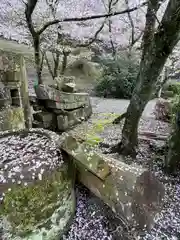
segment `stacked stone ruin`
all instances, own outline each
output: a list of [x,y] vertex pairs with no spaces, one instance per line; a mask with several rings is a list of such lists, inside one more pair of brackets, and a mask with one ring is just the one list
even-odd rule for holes
[[47,129],[60,131],[64,131],[83,121],[88,119],[92,113],[92,111],[89,94],[85,93],[79,93],[73,92],[73,83],[68,83],[58,87],[55,85],[51,86],[45,85],[38,85],[35,89],[36,95],[39,102],[41,106],[41,110],[33,114],[35,126],[42,127]]

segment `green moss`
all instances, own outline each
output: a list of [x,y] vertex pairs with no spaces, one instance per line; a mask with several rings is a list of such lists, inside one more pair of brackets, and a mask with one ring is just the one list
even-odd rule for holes
[[23,122],[24,124],[24,116],[23,109],[21,108],[15,108],[17,109],[13,109],[10,113],[9,111],[9,119],[13,125],[12,124],[12,129],[14,129],[19,128],[20,124],[21,126]]
[[12,229],[12,233],[17,235],[25,235],[32,231],[38,227],[44,227],[47,229],[51,229],[51,222],[50,218],[55,211],[62,204],[64,200],[62,200],[70,195],[71,187],[70,182],[64,176],[63,171],[56,171],[49,177],[43,177],[42,181],[38,181],[27,186],[14,185],[11,190],[6,193],[5,196],[2,208],[1,207],[0,212],[1,216],[6,216],[11,225]]
[[104,140],[98,135],[103,132],[105,127],[106,127],[113,122],[113,121],[117,116],[117,114],[107,113],[101,113],[103,114],[99,114],[100,119],[92,121],[92,125],[88,130],[87,134],[86,135],[86,143],[87,143],[92,146],[94,146],[98,144]]
[[8,130],[12,130],[17,129],[17,130],[25,128],[24,127],[24,116],[23,109],[21,108],[14,108],[12,109],[6,109],[1,112],[0,113],[0,129],[1,131]]

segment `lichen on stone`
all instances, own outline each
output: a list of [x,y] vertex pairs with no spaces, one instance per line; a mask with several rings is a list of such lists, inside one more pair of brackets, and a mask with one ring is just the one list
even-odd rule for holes
[[0,149],[2,153],[0,175],[0,181],[1,185],[0,192],[1,197],[0,218],[0,229],[2,233],[2,239],[15,240],[28,240],[33,239],[54,240],[59,239],[70,218],[74,215],[75,203],[73,188],[74,179],[70,179],[68,164],[63,162],[60,150],[56,148],[55,143],[45,136],[40,135],[33,133],[29,133],[25,134],[21,133],[13,136],[7,136],[0,139]]
[[6,215],[8,219],[11,223],[13,230],[16,234],[18,230],[23,232],[32,231],[35,226],[39,226],[46,223],[49,216],[50,217],[58,206],[58,202],[63,199],[65,192],[67,195],[68,189],[68,184],[67,180],[63,178],[61,171],[57,171],[49,178],[46,177],[40,181],[36,183],[31,184],[27,186],[21,185],[13,185],[12,189],[6,192],[3,202],[3,206],[0,210],[1,215]]

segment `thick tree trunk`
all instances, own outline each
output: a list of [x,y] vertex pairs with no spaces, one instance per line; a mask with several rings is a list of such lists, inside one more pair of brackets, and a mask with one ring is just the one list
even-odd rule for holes
[[[171,135],[169,142],[169,150],[165,160],[165,166],[168,171],[169,172],[175,174],[176,174],[179,169],[180,171],[180,108],[178,112],[177,111],[176,121],[174,125],[174,128]],[[179,102],[179,107],[180,105],[180,100]]]
[[59,68],[60,54],[58,51],[56,54],[55,60],[54,58],[55,62],[54,60],[54,74],[53,78],[54,80],[57,76],[58,78],[59,72]]
[[[118,146],[121,153],[125,155],[131,155],[134,157],[136,154],[136,148],[138,144],[138,125],[140,118],[147,103],[150,100],[152,92],[156,84],[152,81],[157,78],[158,75],[161,70],[159,67],[159,71],[152,71],[150,76],[150,72],[148,71],[150,63],[144,68],[148,69],[142,73],[140,71],[138,78],[138,82],[139,82],[134,92],[126,113],[126,118],[122,133],[122,139],[120,145]],[[142,81],[146,83],[142,85]]]
[[38,83],[40,84],[42,83],[41,74],[41,69],[42,71],[41,64],[40,47],[40,35],[41,33],[35,31],[35,29],[32,20],[32,15],[38,1],[37,0],[33,0],[31,1],[27,1],[26,8],[25,7],[25,12],[26,22],[29,30],[32,36],[33,40],[34,53],[35,63],[36,70],[38,79]]
[[146,17],[146,26],[144,35],[143,40],[143,50],[141,62],[140,69],[137,80],[137,85],[135,89],[127,111],[127,115],[124,126],[122,134],[122,141],[118,146],[121,153],[133,155],[133,157],[136,152],[137,140],[137,134],[138,124],[143,111],[151,96],[153,88],[154,88],[157,81],[159,75],[168,57],[179,40],[180,24],[180,13],[176,10],[180,8],[180,1],[169,1],[166,11],[156,33],[154,27],[155,23],[153,18],[154,14],[151,6],[148,7],[148,11]]
[[68,57],[70,53],[70,52],[63,51],[63,59],[62,64],[61,73],[63,76],[67,67],[67,63]]
[[[127,111],[126,118],[122,133],[122,139],[120,144],[119,145],[119,151],[125,155],[131,155],[134,157],[136,154],[136,150],[138,143],[138,124],[145,107],[149,100],[151,99],[152,93],[155,88],[156,82],[168,56],[169,55],[161,55],[157,54],[159,55],[153,55],[149,57],[146,57],[146,62],[143,58],[141,63],[140,70],[137,80],[138,83],[134,91],[129,105]],[[155,49],[151,51],[155,52],[157,50]],[[158,60],[161,59],[161,61]]]

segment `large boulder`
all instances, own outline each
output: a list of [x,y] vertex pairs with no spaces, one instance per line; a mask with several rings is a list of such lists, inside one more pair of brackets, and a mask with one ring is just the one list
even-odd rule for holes
[[0,219],[1,239],[6,239],[10,240],[15,239],[19,240],[32,239],[55,240],[60,239],[62,236],[74,214],[75,208],[75,198],[73,189],[74,177],[75,177],[72,163],[70,169],[68,163],[64,162],[63,158],[58,145],[60,141],[59,136],[54,133],[47,131],[38,129],[27,132],[23,131],[14,133],[1,133],[0,144],[1,151],[0,190],[0,199],[1,203],[0,212]]

